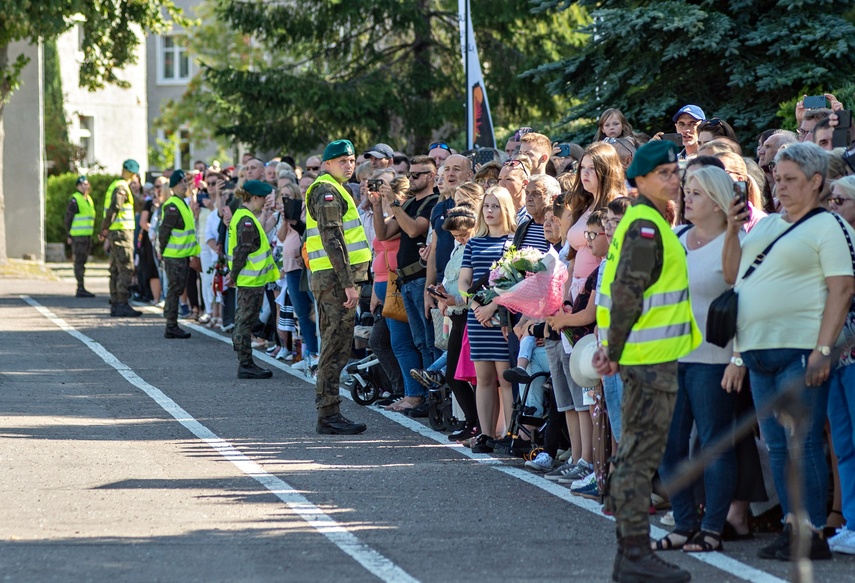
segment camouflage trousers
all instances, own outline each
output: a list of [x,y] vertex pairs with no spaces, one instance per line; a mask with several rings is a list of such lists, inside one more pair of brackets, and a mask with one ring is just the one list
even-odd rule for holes
[[238,352],[239,362],[243,363],[252,361],[252,328],[258,320],[265,293],[265,286],[259,287],[240,287],[237,291],[237,306],[232,337],[234,350]]
[[189,268],[189,258],[163,258],[163,263],[168,283],[168,287],[164,307],[164,315],[167,327],[177,326],[178,319],[179,299],[186,287]]
[[129,295],[129,289],[132,283],[134,268],[133,260],[134,256],[133,249],[133,231],[116,230],[107,232],[110,243],[109,271],[110,275],[110,293],[111,303],[116,304],[128,303]]
[[335,272],[331,269],[311,273],[311,288],[317,303],[320,333],[320,349],[316,387],[316,405],[319,418],[338,414],[341,400],[339,393],[340,374],[347,363],[351,354],[356,308],[347,309],[343,305],[347,298]]
[[92,239],[91,236],[76,236],[72,238],[72,249],[74,273],[79,290],[84,288],[84,279],[85,267],[91,248]]
[[614,513],[619,535],[623,537],[649,535],[649,508],[652,489],[652,480],[664,454],[672,415],[675,407],[677,390],[677,361],[654,365],[636,366],[621,366],[620,374],[624,384],[623,401],[621,409],[623,430],[614,461],[614,470],[607,480],[606,495],[606,507]]

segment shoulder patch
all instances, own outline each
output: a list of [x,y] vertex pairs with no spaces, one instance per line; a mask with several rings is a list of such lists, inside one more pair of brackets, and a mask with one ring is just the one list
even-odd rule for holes
[[640,237],[645,238],[651,239],[655,238],[655,233],[656,233],[655,229],[648,227],[641,227],[640,232]]
[[247,220],[243,222],[245,227],[249,227],[253,226],[253,224],[251,220]]
[[334,199],[334,195],[331,193],[329,193],[324,195],[324,200],[327,201],[333,201]]

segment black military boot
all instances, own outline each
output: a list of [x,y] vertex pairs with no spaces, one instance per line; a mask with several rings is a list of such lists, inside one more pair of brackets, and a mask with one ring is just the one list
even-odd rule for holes
[[116,316],[116,310],[117,304],[110,302],[110,316],[112,317]]
[[659,558],[650,548],[650,540],[648,535],[623,537],[623,553],[620,560],[617,582],[622,583],[688,583],[691,579],[690,573]]
[[616,582],[620,581],[620,567],[624,552],[624,546],[623,539],[618,528],[616,533],[617,537],[618,548],[614,560],[612,576],[612,580]]
[[266,379],[272,377],[272,371],[259,367],[251,360],[240,363],[237,375],[238,379]]
[[182,329],[179,326],[176,325],[172,326],[167,326],[166,331],[165,329],[164,337],[168,339],[186,339],[191,337],[191,333],[186,331]]
[[79,287],[76,292],[76,297],[79,298],[91,298],[95,297],[95,295],[84,288],[83,287]]
[[367,428],[366,424],[352,422],[339,413],[331,416],[319,418],[317,422],[316,429],[317,433],[322,434],[331,434],[352,435],[364,432]]
[[133,308],[126,302],[113,305],[111,311],[111,316],[116,317],[138,317],[142,315],[142,312],[137,310]]

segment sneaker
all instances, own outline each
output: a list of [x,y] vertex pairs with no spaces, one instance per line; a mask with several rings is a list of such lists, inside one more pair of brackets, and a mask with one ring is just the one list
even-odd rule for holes
[[298,362],[291,364],[290,367],[295,370],[304,371],[306,371],[308,367],[308,363],[307,359],[303,359]]
[[283,361],[292,361],[294,357],[293,353],[284,347],[282,347],[276,354],[275,359]]
[[762,559],[775,559],[778,552],[784,549],[788,549],[790,546],[791,534],[791,525],[785,525],[783,530],[770,544],[763,547],[757,552],[757,556]]
[[232,323],[225,325],[221,325],[221,331],[226,333],[231,332],[234,328],[234,323]]
[[589,474],[589,475],[582,479],[574,481],[570,486],[571,487],[571,491],[584,488],[588,486],[592,483],[596,483],[596,477],[594,473]]
[[445,379],[441,372],[424,369],[411,369],[410,372],[411,377],[413,378],[423,386],[429,389],[434,387],[443,385],[445,383]]
[[179,318],[186,318],[190,316],[191,312],[191,311],[188,305],[181,304],[179,307]]
[[564,484],[571,484],[576,481],[588,477],[593,471],[593,466],[583,459],[580,459],[573,469],[558,478],[557,482]]
[[595,479],[583,487],[575,489],[571,489],[571,493],[576,496],[579,496],[588,499],[596,500],[600,501],[600,492],[597,483]]
[[480,433],[478,426],[465,426],[464,428],[458,431],[452,433],[448,435],[448,440],[452,442],[460,442],[471,439],[477,437]]
[[492,453],[493,449],[487,443],[488,439],[489,439],[487,435],[481,434],[471,442],[471,449],[472,453]]
[[206,324],[210,322],[212,318],[210,314],[206,313],[203,313],[198,319],[199,323],[204,324]]
[[[833,558],[832,550],[831,552],[828,541],[820,536],[818,532],[811,532],[811,541],[808,558],[812,561],[823,560],[828,560]],[[791,561],[791,545],[786,546],[775,553],[775,558],[782,561]]]
[[276,344],[273,344],[273,345],[265,350],[265,351],[268,355],[273,356],[280,350],[280,346]]
[[660,519],[660,523],[665,526],[674,527],[675,525],[675,521],[673,511],[669,511]]
[[553,469],[554,464],[554,460],[552,456],[546,452],[542,452],[537,455],[535,459],[524,462],[525,467],[538,472],[547,472]]
[[828,545],[831,551],[844,554],[855,554],[855,531],[848,530],[845,526],[838,529],[837,530],[835,535],[828,539]]
[[555,469],[550,472],[547,472],[544,477],[548,480],[552,481],[556,481],[566,473],[573,469],[575,466],[572,461],[568,460]]
[[254,349],[261,349],[266,348],[267,344],[267,340],[259,339],[251,342],[251,347]]

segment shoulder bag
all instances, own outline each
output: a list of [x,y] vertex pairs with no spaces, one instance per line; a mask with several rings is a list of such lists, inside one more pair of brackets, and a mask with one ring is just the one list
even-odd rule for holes
[[[706,341],[723,348],[727,346],[736,334],[738,310],[738,296],[736,291],[731,288],[712,301],[709,307],[706,328]],[[820,208],[815,208],[802,217],[769,244],[754,260],[741,279],[745,280],[758,268],[773,247],[779,240],[796,227],[810,218],[826,211]]]
[[390,268],[387,255],[388,252],[384,250],[384,260],[386,264],[388,273],[388,279],[386,291],[382,309],[382,317],[406,323],[408,322],[408,318],[404,304],[403,298],[398,283],[398,274]]

